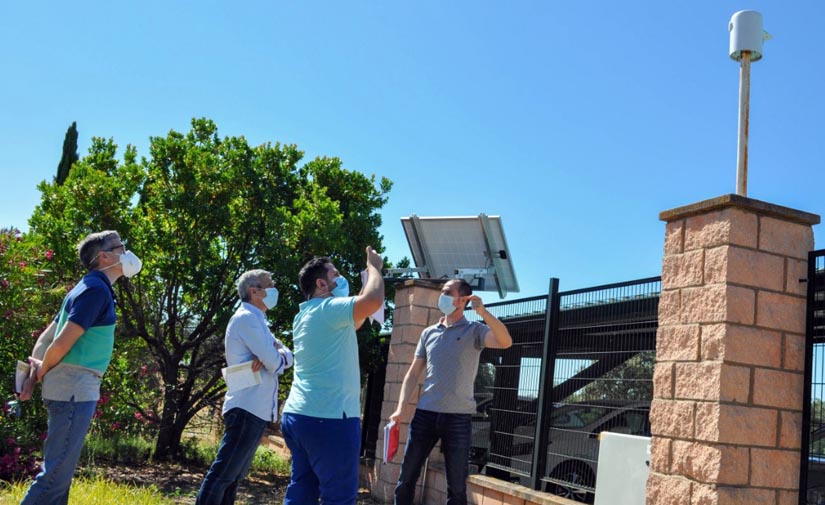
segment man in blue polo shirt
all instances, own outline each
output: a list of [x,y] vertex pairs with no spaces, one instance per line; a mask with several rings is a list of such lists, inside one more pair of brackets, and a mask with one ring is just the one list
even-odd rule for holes
[[[471,419],[476,410],[473,390],[481,352],[485,347],[505,349],[512,345],[512,339],[505,325],[486,310],[480,298],[472,293],[472,287],[463,279],[453,279],[443,285],[437,306],[444,315],[437,324],[427,328],[422,332],[413,361],[403,380],[397,408],[390,416],[391,420],[400,422],[422,372],[427,370],[415,413],[409,427],[409,434],[395,495],[395,505],[412,505],[416,484],[423,464],[440,438],[445,460],[448,505],[463,505],[467,504],[466,485],[472,426]],[[468,302],[485,323],[469,322],[463,315]]]
[[88,272],[64,299],[59,314],[39,337],[32,352],[38,381],[42,381],[42,397],[48,412],[48,433],[45,443],[42,470],[35,478],[20,505],[54,505],[67,503],[72,477],[99,398],[100,379],[108,366],[113,350],[116,315],[112,284],[122,276],[131,277],[140,271],[142,263],[134,254],[127,250],[117,231],[104,231],[86,236],[78,245],[79,259]]
[[241,275],[237,283],[237,290],[241,303],[227,325],[225,340],[226,360],[228,367],[252,361],[251,369],[260,373],[261,383],[233,391],[227,389],[222,411],[226,428],[216,457],[206,476],[196,499],[196,505],[229,505],[234,504],[239,483],[245,478],[267,425],[278,418],[278,375],[293,364],[292,352],[271,333],[264,312],[275,307],[278,300],[278,292],[268,271],[255,268]]
[[294,320],[293,337],[295,362],[293,383],[283,411],[281,429],[292,457],[291,480],[286,492],[284,505],[304,505],[318,503],[319,497],[323,504],[354,504],[357,499],[360,437],[360,375],[356,329],[365,319],[376,312],[384,302],[384,283],[381,275],[382,257],[370,247],[366,247],[367,277],[360,295],[351,298],[347,281],[327,258],[316,258],[308,262],[299,273],[299,285],[306,298]]

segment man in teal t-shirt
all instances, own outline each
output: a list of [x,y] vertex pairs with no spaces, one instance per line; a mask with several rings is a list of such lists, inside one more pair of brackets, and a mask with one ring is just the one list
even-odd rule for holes
[[325,504],[354,504],[357,498],[360,436],[360,373],[355,328],[382,306],[384,298],[384,286],[381,274],[383,259],[370,247],[366,248],[367,277],[361,295],[350,297],[348,284],[328,258],[315,258],[304,266],[299,275],[299,285],[307,301],[301,304],[293,323],[294,365],[293,383],[283,411],[281,429],[292,456],[291,480],[286,492],[285,505],[304,505],[321,501]]
[[[122,276],[131,277],[139,272],[142,265],[137,256],[127,250],[117,231],[105,231],[88,235],[78,245],[79,259],[88,272],[66,296],[55,319],[37,339],[30,361],[34,368],[36,380],[42,382],[42,398],[48,412],[48,433],[44,445],[42,470],[28,489],[20,505],[55,505],[67,503],[73,474],[99,398],[100,379],[108,366],[112,354],[116,316],[113,283]],[[30,398],[32,386],[27,385],[20,397],[22,401]]]

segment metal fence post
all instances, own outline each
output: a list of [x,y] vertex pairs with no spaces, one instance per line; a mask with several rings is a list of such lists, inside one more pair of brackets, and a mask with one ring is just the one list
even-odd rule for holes
[[801,456],[799,480],[799,504],[804,505],[808,503],[807,497],[808,489],[808,463],[810,455],[810,447],[812,387],[813,375],[814,321],[816,307],[817,275],[817,258],[822,256],[823,250],[818,251],[812,251],[808,253],[807,286],[806,331],[805,340],[805,362],[802,423],[801,444]]
[[549,434],[550,418],[552,409],[556,351],[557,352],[560,302],[559,297],[559,278],[551,278],[546,310],[547,314],[546,318],[537,402],[536,428],[530,479],[532,489],[540,489],[541,481],[544,471]]

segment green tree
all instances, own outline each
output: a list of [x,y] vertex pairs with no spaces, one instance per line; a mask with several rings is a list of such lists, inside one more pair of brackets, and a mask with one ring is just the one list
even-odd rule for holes
[[62,156],[57,168],[56,183],[61,186],[67,177],[72,166],[79,158],[77,151],[78,130],[74,121],[71,126],[67,129],[64,139]]
[[[119,281],[117,288],[120,317],[118,324],[118,349],[131,354],[129,362],[149,361],[160,380],[156,410],[136,396],[132,402],[140,417],[156,424],[157,432],[155,458],[162,459],[178,454],[183,431],[197,411],[220,400],[225,390],[219,370],[224,364],[223,333],[237,303],[235,281],[242,272],[252,268],[269,269],[282,295],[278,306],[268,314],[274,331],[291,345],[291,324],[302,298],[296,285],[298,272],[305,261],[316,255],[329,255],[341,272],[347,274],[357,290],[366,244],[382,250],[379,209],[384,205],[392,182],[344,169],[338,158],[318,158],[299,167],[303,154],[295,145],[265,144],[252,148],[243,137],[219,137],[215,123],[206,119],[197,119],[187,134],[171,131],[166,136],[150,138],[150,157],[138,164],[135,149],[127,147],[122,164],[116,158],[116,147],[111,140],[94,139],[88,155],[76,163],[63,185],[41,182],[42,200],[30,222],[33,231],[42,234],[46,243],[74,244],[89,231],[116,228],[144,262],[143,272],[130,280]],[[133,380],[140,381],[138,369],[133,369]],[[126,388],[134,395],[138,388]]]
[[655,361],[655,353],[647,351],[639,353],[609,371],[597,380],[590,383],[577,393],[583,399],[594,399],[640,401],[652,401],[653,385],[652,380]]

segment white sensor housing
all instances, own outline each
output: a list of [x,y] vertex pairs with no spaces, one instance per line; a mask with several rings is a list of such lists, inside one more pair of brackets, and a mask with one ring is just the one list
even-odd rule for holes
[[729,23],[730,41],[730,57],[736,61],[741,61],[743,51],[750,51],[750,61],[759,61],[762,57],[762,48],[765,37],[765,33],[763,29],[763,20],[762,16],[759,12],[750,10],[743,10],[733,14]]

